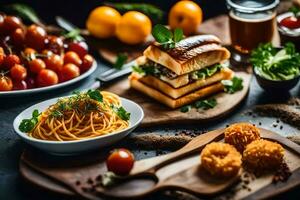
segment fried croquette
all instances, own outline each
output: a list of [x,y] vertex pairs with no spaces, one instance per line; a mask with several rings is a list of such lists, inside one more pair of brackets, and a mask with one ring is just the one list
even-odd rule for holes
[[279,167],[283,160],[284,154],[284,148],[279,144],[275,142],[268,141],[268,140],[267,140],[262,139],[251,142],[248,146],[247,144],[246,148],[243,153],[243,161],[247,168],[261,171],[266,170],[275,169]]
[[232,125],[225,129],[225,133],[224,131],[225,137],[225,142],[230,144],[234,146],[238,151],[242,153],[247,145],[253,141],[255,140],[259,140],[260,138],[260,132],[258,128],[257,128],[253,125],[249,123],[241,122],[243,123],[237,123]]
[[229,144],[213,142],[214,143],[207,144],[201,153],[201,163],[202,167],[215,176],[226,177],[230,177],[236,175],[239,171],[241,167],[242,161],[242,157],[240,153],[235,149],[235,147]]

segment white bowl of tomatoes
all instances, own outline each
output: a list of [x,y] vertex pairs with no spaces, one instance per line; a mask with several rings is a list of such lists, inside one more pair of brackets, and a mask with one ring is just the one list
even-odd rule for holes
[[0,14],[0,97],[7,96],[11,96],[23,94],[31,94],[36,92],[40,92],[63,87],[76,82],[90,75],[97,67],[93,57],[88,52],[88,47],[84,40],[77,40],[74,34],[56,35],[47,32],[44,27],[34,24],[27,26],[17,17]]

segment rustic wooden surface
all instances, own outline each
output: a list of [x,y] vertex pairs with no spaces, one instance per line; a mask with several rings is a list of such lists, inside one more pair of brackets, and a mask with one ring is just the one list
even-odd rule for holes
[[[207,175],[205,171],[199,167],[199,151],[208,143],[212,141],[223,141],[223,133],[224,129],[220,129],[199,136],[184,147],[176,152],[158,157],[137,161],[133,173],[153,173],[159,180],[157,184],[147,179],[134,179],[128,183],[125,183],[118,187],[113,187],[109,189],[105,189],[101,187],[97,191],[108,196],[128,197],[133,196],[137,196],[141,197],[157,190],[173,189],[193,193],[191,194],[211,195],[224,190],[233,183],[235,179],[217,181],[216,178]],[[20,164],[21,175],[30,181],[40,186],[56,192],[62,192],[63,194],[74,195],[74,192],[88,199],[102,199],[97,197],[92,193],[82,191],[81,187],[88,185],[87,180],[91,177],[93,181],[97,175],[102,174],[106,171],[104,156],[99,155],[95,155],[99,160],[92,162],[90,158],[82,158],[80,163],[75,161],[79,158],[71,158],[63,159],[53,157],[50,163],[49,159],[45,160],[42,155],[31,154],[31,152],[25,152],[22,157]],[[244,189],[236,190],[231,199],[239,199],[243,198],[250,199],[258,199],[270,197],[274,195],[292,188],[300,184],[300,146],[277,134],[261,128],[261,137],[279,142],[285,147],[285,160],[293,174],[289,180],[284,183],[272,184],[272,180],[273,174],[269,173],[258,177],[251,181],[248,186],[252,190]],[[234,190],[240,187],[241,182],[232,186],[230,190]],[[82,181],[80,186],[74,183],[78,180]]]
[[243,81],[244,88],[240,91],[233,94],[221,93],[214,95],[218,103],[217,106],[212,109],[206,110],[199,110],[193,109],[186,113],[180,112],[180,109],[171,109],[166,106],[161,104],[147,96],[133,89],[130,89],[129,83],[127,79],[124,79],[110,86],[102,89],[113,92],[121,96],[132,100],[139,104],[143,109],[145,113],[144,119],[142,122],[142,126],[149,126],[174,123],[201,123],[213,120],[222,117],[227,114],[239,105],[242,101],[247,95],[249,88],[251,76],[252,75],[245,72],[236,72],[236,76],[243,78],[244,82]]

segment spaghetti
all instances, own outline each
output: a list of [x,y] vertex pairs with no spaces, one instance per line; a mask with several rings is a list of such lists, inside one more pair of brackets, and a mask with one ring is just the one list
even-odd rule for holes
[[38,122],[32,130],[28,132],[29,136],[39,139],[46,140],[64,141],[79,140],[96,137],[125,129],[129,126],[129,119],[130,113],[127,113],[121,105],[121,102],[119,96],[109,92],[94,90],[90,90],[85,93],[77,93],[73,96],[59,99],[57,103],[51,106],[38,117]]

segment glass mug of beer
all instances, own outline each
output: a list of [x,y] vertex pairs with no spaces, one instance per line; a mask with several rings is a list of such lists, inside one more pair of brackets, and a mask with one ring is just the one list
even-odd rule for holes
[[279,0],[227,0],[227,6],[229,10],[229,21],[231,42],[233,49],[232,55],[234,60],[238,62],[244,63],[248,63],[248,58],[251,51],[255,48],[261,43],[271,42],[275,33],[276,29],[276,22],[275,18],[276,14],[275,7],[279,4]]

